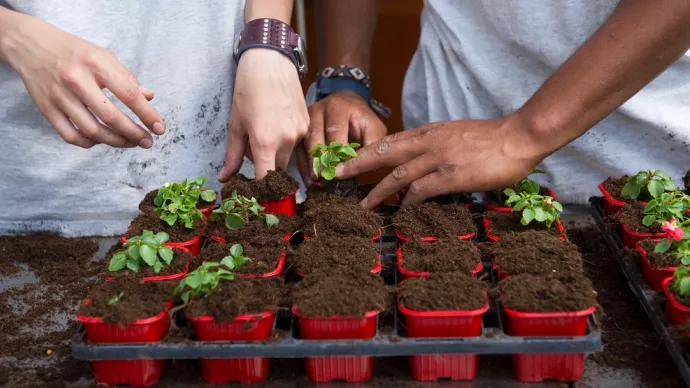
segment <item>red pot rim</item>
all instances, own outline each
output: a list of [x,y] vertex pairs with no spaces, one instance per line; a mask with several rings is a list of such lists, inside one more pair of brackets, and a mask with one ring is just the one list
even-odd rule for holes
[[664,233],[657,233],[637,232],[630,229],[627,225],[628,224],[622,224],[625,233],[638,237],[655,238],[659,238],[664,237]]
[[314,319],[329,319],[333,320],[344,319],[366,319],[374,317],[378,315],[381,311],[376,310],[368,311],[363,317],[353,316],[342,316],[334,315],[330,317],[324,317],[320,316],[314,317],[301,315],[298,311],[296,305],[293,305],[291,309],[292,313],[299,318]]
[[592,314],[595,310],[597,306],[592,306],[588,308],[580,310],[568,312],[521,312],[510,308],[506,306],[503,300],[503,296],[501,294],[501,299],[503,306],[503,308],[507,314],[520,318],[538,318],[542,319],[555,318],[562,318],[579,317],[586,316]]
[[[649,261],[646,250],[641,246],[641,242],[636,243],[636,248],[639,253],[640,253],[642,260],[646,266],[655,271],[660,271],[658,270],[667,271],[674,271],[679,267],[677,266],[659,267]],[[657,240],[654,242],[658,242],[658,239],[654,239]]]
[[266,278],[273,277],[277,276],[283,271],[286,259],[286,251],[283,250],[280,257],[275,269],[271,271],[261,274],[249,274],[235,273],[238,275],[245,278],[256,278],[254,277],[262,278]]
[[690,313],[690,307],[684,305],[677,301],[674,294],[670,290],[669,284],[673,279],[673,277],[669,277],[662,282],[662,286],[667,299],[667,302],[671,304],[674,308],[682,311],[686,313]]
[[[506,212],[512,212],[513,209],[511,207],[503,206],[495,206],[489,205],[488,198],[488,194],[487,192],[483,192],[483,198],[484,206],[485,206],[487,210],[493,211]],[[555,200],[556,200],[556,196],[555,192],[551,189],[550,188],[546,188],[547,194],[550,196]]]
[[[222,321],[216,323],[241,322],[252,321],[256,321],[264,319],[271,317],[274,313],[271,309],[261,313],[255,314],[244,314],[236,316],[232,321]],[[193,316],[185,311],[185,315],[194,323],[201,322],[214,322],[215,320],[212,316],[208,315],[198,316]]]
[[[430,272],[426,271],[417,272],[405,269],[403,266],[403,262],[402,247],[398,247],[396,252],[397,260],[397,266],[400,273],[406,276],[415,277],[425,277],[430,275]],[[483,264],[481,259],[477,264],[474,270],[470,271],[474,275],[476,275],[483,270]],[[474,248],[478,249],[475,245]]]
[[[137,325],[147,325],[155,322],[165,317],[172,305],[172,301],[167,301],[164,310],[154,316],[137,320],[133,322],[128,324],[124,324],[123,326]],[[77,314],[76,316],[77,320],[83,323],[105,323],[101,317],[94,317]],[[89,298],[82,304],[87,305],[93,300]]]
[[424,311],[409,309],[399,302],[398,307],[400,312],[407,316],[416,317],[433,317],[437,318],[448,317],[473,317],[484,314],[490,308],[486,291],[483,291],[487,301],[485,305],[479,309],[471,310],[444,310]]
[[[486,233],[486,237],[490,240],[494,242],[500,241],[500,237],[491,233],[490,224],[490,220],[484,216],[483,221]],[[564,228],[560,219],[556,219],[554,223],[560,235],[559,238],[564,241],[566,237]]]
[[627,203],[626,202],[616,199],[604,186],[604,182],[599,183],[598,187],[600,191],[603,195],[606,200],[607,201],[615,205],[619,206],[623,206]]
[[[423,236],[420,238],[422,242],[433,242],[438,241],[439,237],[431,236]],[[401,234],[396,230],[396,234],[397,238],[401,240],[403,242],[408,242],[413,238],[411,237],[405,236]],[[476,235],[476,232],[474,232],[464,235],[457,235],[458,239],[463,240],[465,240],[470,239]]]
[[[223,237],[217,236],[212,236],[211,239],[212,240],[219,243],[227,243],[227,242]],[[289,241],[292,236],[293,235],[289,233],[283,236],[283,241]]]

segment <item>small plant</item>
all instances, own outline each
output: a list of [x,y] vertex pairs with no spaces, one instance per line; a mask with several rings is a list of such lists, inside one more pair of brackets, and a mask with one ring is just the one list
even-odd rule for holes
[[685,266],[690,265],[690,239],[685,239],[685,231],[682,225],[678,224],[676,219],[672,217],[672,219],[663,223],[662,228],[665,234],[665,238],[660,240],[655,246],[654,251],[656,253],[665,253],[674,256]]
[[[531,194],[541,194],[541,188],[539,183],[529,178],[529,176],[521,180],[511,188],[503,190],[504,191],[499,190],[495,192],[496,196],[500,199],[504,194],[506,197],[510,197],[510,192],[522,193]],[[546,174],[546,172],[542,170],[538,169],[534,169],[529,175],[540,174]],[[510,205],[507,202],[506,200],[506,205]]]
[[123,299],[124,293],[125,292],[120,292],[119,294],[114,296],[108,300],[107,305],[110,306],[114,305],[118,303]]
[[238,268],[247,261],[251,260],[250,258],[243,256],[243,249],[242,245],[238,244],[233,244],[230,250],[230,255],[225,257],[221,260],[221,264],[228,268],[228,269],[233,270]]
[[253,217],[263,221],[269,228],[279,223],[278,219],[275,215],[265,213],[265,208],[257,203],[256,198],[249,199],[243,196],[239,195],[234,190],[231,197],[223,200],[219,209],[213,211],[217,214],[223,214],[225,217],[225,223],[226,227],[232,230],[236,230],[241,228],[249,222]]
[[139,272],[139,267],[142,262],[153,268],[154,272],[157,273],[164,267],[170,264],[173,258],[173,250],[163,244],[169,240],[169,234],[162,232],[155,234],[151,231],[145,230],[141,236],[136,236],[128,239],[124,246],[127,249],[115,253],[112,257],[109,264],[109,272],[116,272],[126,268],[135,272]]
[[675,219],[683,221],[685,218],[685,212],[690,206],[690,197],[678,191],[673,191],[675,192],[662,193],[659,198],[652,199],[645,207],[643,212],[644,216],[642,221],[643,225],[648,227],[657,222],[661,224],[672,219]]
[[677,294],[684,297],[690,296],[690,272],[685,266],[681,265],[674,271],[673,278],[671,285],[672,290]]
[[203,185],[207,182],[208,178],[204,176],[199,176],[195,180],[187,182],[187,178],[181,182],[164,183],[166,184],[159,189],[157,195],[154,200],[154,204],[162,220],[171,226],[178,222],[188,228],[193,228],[194,221],[204,219],[203,214],[198,210],[197,206],[199,199],[209,202],[214,201],[216,194],[214,190],[202,189]]
[[549,196],[543,196],[538,194],[518,193],[511,189],[507,189],[505,192],[509,197],[505,204],[512,205],[512,211],[522,211],[521,225],[529,225],[534,220],[544,223],[549,229],[553,222],[559,219],[559,213],[563,211],[562,205]]
[[658,170],[639,171],[637,174],[628,178],[627,182],[621,190],[621,196],[624,198],[648,200],[660,198],[664,192],[672,192],[676,190],[675,184],[670,176],[663,171]]
[[219,267],[223,264],[214,262],[205,262],[199,267],[185,276],[174,290],[174,295],[179,295],[185,304],[189,303],[190,296],[197,299],[205,298],[212,294],[219,284],[221,280],[234,280],[234,273]]
[[332,142],[327,146],[324,144],[318,144],[308,152],[313,156],[312,168],[317,177],[320,176],[329,181],[335,178],[336,172],[336,167],[340,164],[357,156],[356,150],[361,146],[357,143],[342,144],[338,142]]

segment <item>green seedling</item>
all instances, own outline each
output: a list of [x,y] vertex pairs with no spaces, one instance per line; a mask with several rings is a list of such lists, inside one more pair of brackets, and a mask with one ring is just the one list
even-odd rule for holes
[[159,273],[161,269],[170,264],[173,258],[173,252],[171,248],[164,245],[168,240],[170,236],[166,233],[162,232],[155,234],[151,231],[145,230],[141,236],[136,236],[128,239],[124,246],[127,249],[115,253],[110,260],[109,267],[109,272],[116,272],[126,268],[138,273],[142,261],[145,265],[152,267],[155,273]]
[[645,207],[643,212],[644,216],[642,222],[647,228],[657,222],[661,224],[674,218],[678,220],[680,223],[684,223],[686,220],[685,212],[690,208],[690,197],[679,191],[665,192],[657,198],[651,200]]
[[214,190],[202,189],[203,185],[207,182],[208,178],[204,176],[199,176],[195,180],[187,182],[187,178],[181,182],[164,183],[166,184],[159,189],[157,195],[154,200],[154,204],[162,220],[171,226],[177,223],[183,224],[187,228],[192,229],[195,221],[204,219],[203,214],[198,210],[197,205],[200,199],[209,202],[214,201],[216,194]]
[[221,268],[222,263],[210,262],[205,262],[198,268],[185,276],[174,290],[174,295],[179,295],[185,304],[189,303],[190,296],[196,299],[205,298],[212,294],[219,284],[221,280],[234,280],[234,273],[225,269]]
[[687,266],[690,265],[690,239],[682,239],[678,241],[670,239],[662,239],[655,245],[654,252],[657,253],[665,253],[676,257],[683,266]]
[[124,293],[125,292],[120,292],[119,294],[114,296],[108,300],[107,305],[110,306],[114,305],[118,303],[123,299]]
[[562,205],[549,196],[544,196],[537,194],[529,194],[523,192],[519,194],[512,189],[507,189],[505,193],[509,196],[506,205],[512,205],[512,211],[522,211],[521,225],[529,225],[533,220],[545,224],[549,229],[553,223],[559,218],[559,213],[563,211]]
[[672,192],[676,190],[675,184],[670,176],[661,170],[649,170],[637,172],[637,174],[628,178],[627,182],[621,190],[621,196],[625,198],[645,200],[657,199],[661,197],[664,192]]
[[318,175],[329,181],[334,179],[336,174],[336,167],[341,164],[357,156],[356,150],[361,146],[357,143],[342,144],[337,142],[332,142],[327,146],[324,144],[319,144],[309,151],[313,158],[312,165],[314,174],[318,177]]
[[[502,191],[498,191],[494,194],[500,199],[504,194],[506,198],[510,197],[509,192],[523,193],[530,194],[541,194],[541,188],[538,182],[529,178],[529,176],[519,181],[513,188],[506,189]],[[546,172],[542,170],[538,169],[534,169],[529,175],[540,174],[546,174]],[[509,205],[507,201],[505,205]]]
[[680,266],[673,272],[673,279],[671,283],[671,287],[674,292],[679,295],[685,297],[690,296],[690,271],[684,266]]
[[234,270],[238,268],[246,262],[251,260],[250,258],[243,256],[243,246],[239,244],[235,244],[231,247],[229,256],[224,257],[221,261],[221,264],[231,270]]
[[223,214],[225,218],[225,224],[228,229],[236,230],[241,228],[255,218],[265,222],[266,226],[270,228],[279,222],[278,218],[274,215],[265,213],[265,208],[257,203],[256,198],[249,199],[243,196],[239,195],[234,190],[231,197],[223,200],[219,209],[213,211],[217,214]]

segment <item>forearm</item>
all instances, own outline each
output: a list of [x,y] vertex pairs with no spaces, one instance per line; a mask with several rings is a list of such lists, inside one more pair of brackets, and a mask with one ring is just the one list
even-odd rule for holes
[[372,42],[378,17],[380,0],[320,0],[314,2],[317,31],[318,61],[318,68],[322,69],[327,66],[340,65],[356,66],[368,73],[370,66]]
[[660,6],[657,2],[644,0],[623,0],[602,27],[554,73],[535,94],[516,114],[530,130],[538,146],[537,157],[544,157],[580,136],[630,98],[678,59],[690,46],[690,30],[686,27],[690,19],[690,1],[669,1]]
[[19,24],[19,20],[22,14],[16,12],[0,6],[0,63],[9,63],[8,55],[14,44],[13,32],[16,31]]
[[246,22],[261,18],[267,18],[276,19],[286,23],[290,23],[294,2],[294,0],[246,0],[244,18]]

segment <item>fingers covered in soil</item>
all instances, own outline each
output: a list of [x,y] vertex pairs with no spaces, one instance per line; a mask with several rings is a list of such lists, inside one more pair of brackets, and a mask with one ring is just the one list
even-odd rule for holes
[[476,310],[484,307],[488,302],[487,295],[483,283],[464,273],[456,272],[454,273],[433,273],[427,277],[411,278],[403,281],[399,287],[399,303],[410,309],[420,311]]
[[378,233],[383,223],[380,216],[373,212],[362,208],[356,200],[350,198],[330,196],[321,200],[317,206],[308,205],[300,224],[300,229],[306,234],[311,237],[328,236],[349,236],[367,237],[372,238]]
[[633,231],[640,233],[662,233],[661,225],[655,221],[650,227],[648,227],[641,223],[644,216],[644,210],[645,206],[641,203],[636,201],[627,204],[622,207],[617,214],[622,224],[624,224]]
[[196,237],[202,235],[205,225],[201,220],[197,220],[192,229],[185,228],[182,224],[176,223],[172,226],[160,219],[160,215],[155,212],[144,212],[136,216],[130,224],[128,230],[125,234],[126,238],[142,235],[146,229],[154,233],[163,232],[169,234],[169,242],[185,242],[191,240]]
[[596,305],[596,293],[593,289],[591,280],[581,274],[563,274],[541,275],[541,276],[525,274],[526,275],[513,275],[499,282],[499,287],[504,305],[509,308],[522,312],[572,312],[586,309]]
[[296,190],[299,186],[296,180],[293,178],[282,169],[270,170],[264,178],[259,180],[252,180],[240,175],[236,175],[225,184],[221,190],[222,199],[231,198],[233,191],[237,191],[238,194],[248,198],[254,198],[259,202],[266,202],[275,201],[286,197],[292,192]]
[[555,236],[541,231],[526,231],[521,233],[513,233],[505,235],[499,242],[490,245],[486,248],[492,259],[501,270],[511,275],[526,274],[545,274],[556,273],[561,274],[582,273],[582,260],[576,245],[562,240]]
[[544,231],[553,235],[560,236],[560,232],[554,222],[549,229],[545,224],[534,221],[527,225],[522,225],[521,220],[522,216],[520,212],[506,212],[488,211],[484,213],[484,217],[489,220],[490,224],[489,227],[492,235],[502,237],[510,233],[518,232],[522,232],[530,230]]
[[447,238],[442,238],[437,241],[432,243],[424,242],[418,239],[414,239],[404,244],[401,248],[403,256],[403,268],[410,271],[435,273],[440,272],[458,272],[466,274],[476,269],[477,265],[481,260],[481,255],[472,243],[460,240],[452,236]]
[[337,236],[327,237],[321,236],[307,239],[296,248],[291,249],[288,254],[288,265],[294,267],[297,271],[308,275],[314,273],[334,273],[348,268],[358,271],[367,272],[372,270],[377,262],[378,252],[371,238],[350,236],[341,237]]
[[210,296],[192,302],[186,309],[191,316],[212,316],[217,322],[230,321],[239,315],[259,314],[276,308],[282,289],[284,285],[280,278],[268,278],[264,279],[235,277],[233,281],[222,281]]
[[[240,244],[243,248],[243,256],[250,259],[238,268],[233,269],[233,272],[258,275],[273,271],[275,270],[281,257],[284,244],[266,245],[254,245],[245,242]],[[225,257],[229,256],[231,247],[236,243],[222,243],[212,242],[202,249],[199,256],[203,261],[220,262]]]
[[430,236],[452,236],[467,235],[476,232],[476,228],[470,212],[465,205],[457,204],[450,204],[444,205],[427,201],[426,203],[410,205],[405,207],[401,207],[393,216],[393,223],[396,229],[400,234],[410,237],[417,236],[421,237]]

